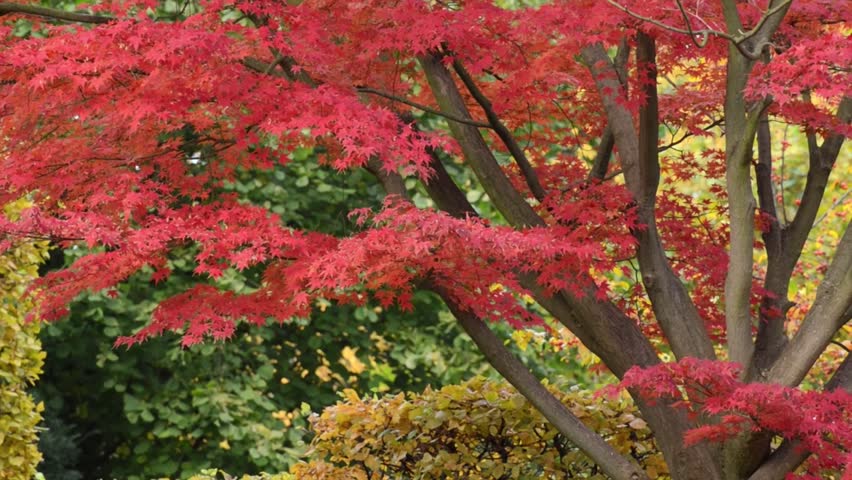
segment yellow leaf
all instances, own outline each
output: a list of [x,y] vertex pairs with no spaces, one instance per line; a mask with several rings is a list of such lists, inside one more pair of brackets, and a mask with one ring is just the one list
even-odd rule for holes
[[330,381],[332,377],[331,378],[332,371],[326,365],[322,365],[315,370],[315,375],[324,382]]
[[357,375],[365,371],[366,366],[356,355],[357,350],[347,346],[342,349],[340,363],[350,372]]

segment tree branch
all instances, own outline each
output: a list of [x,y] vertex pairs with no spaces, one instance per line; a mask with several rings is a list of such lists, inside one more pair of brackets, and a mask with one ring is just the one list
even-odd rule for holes
[[[785,440],[754,473],[748,480],[782,480],[806,460],[811,453],[801,448],[798,441]],[[852,394],[852,355],[847,354],[845,358],[825,387],[826,392],[841,388]]]
[[[594,290],[586,292],[585,296],[578,298],[564,292],[550,293],[541,288],[534,273],[514,272],[521,285],[532,293],[536,301],[579,338],[582,343],[598,356],[616,376],[621,377],[633,365],[648,366],[660,363],[655,350],[633,321],[610,303],[596,298]],[[670,461],[671,471],[682,473],[682,478],[689,480],[707,480],[717,478],[718,473],[709,452],[705,448],[694,447],[687,449],[682,442],[684,432],[691,427],[686,417],[665,403],[650,405],[643,402],[640,397],[634,397],[645,418],[656,432],[658,445]],[[428,192],[437,205],[443,210],[458,218],[477,215],[464,194],[446,172],[437,156],[433,154],[430,166],[435,173],[426,186]],[[589,283],[590,279],[584,276],[579,281]]]
[[[608,124],[602,133],[601,138],[592,167],[587,178],[589,180],[596,179],[602,181],[605,179],[615,144],[613,133],[611,128]],[[629,90],[627,68],[630,52],[630,45],[625,36],[620,44],[614,60],[614,68],[618,75],[619,81],[627,96]]]
[[[780,353],[787,341],[783,328],[784,314],[792,304],[788,299],[787,294],[791,277],[809,235],[815,223],[830,175],[845,137],[837,134],[828,137],[819,146],[814,135],[808,133],[809,157],[809,168],[805,187],[799,207],[793,220],[789,225],[775,233],[775,229],[778,222],[777,214],[775,214],[770,237],[764,237],[764,242],[767,246],[768,264],[764,287],[774,298],[767,297],[762,300],[761,317],[756,345],[756,350],[750,375],[758,375],[760,371],[770,367]],[[847,97],[842,100],[836,115],[841,122],[848,123],[852,117],[852,99]],[[764,318],[764,312],[769,309],[782,312],[781,318]],[[758,193],[767,189],[766,181],[758,172]],[[760,151],[762,143],[760,129],[758,133],[759,165],[763,162]],[[770,199],[762,200],[761,203],[768,203]],[[768,167],[771,173],[771,162]]]
[[[613,449],[598,435],[587,427],[534,377],[528,368],[508,351],[499,338],[477,317],[459,306],[448,292],[427,280],[428,287],[441,297],[491,365],[505,378],[568,439],[582,450],[608,474],[613,478],[635,480],[648,478],[639,467]],[[477,214],[446,172],[435,151],[432,155],[432,166],[435,176],[426,186],[435,201],[457,217]],[[380,181],[387,192],[399,194],[399,185],[403,186],[402,195],[405,196],[404,183],[398,174],[381,172],[379,162],[367,167]]]
[[[761,52],[768,42],[758,42],[756,46],[751,49],[747,48],[746,41],[758,33],[758,30],[754,29],[744,33],[738,27],[735,31],[740,32],[737,36],[729,33],[711,29],[693,30],[679,0],[678,5],[686,23],[687,29],[675,27],[646,16],[641,15],[618,3],[613,0],[607,0],[608,3],[632,17],[671,32],[685,34],[689,36],[694,44],[699,48],[704,48],[707,44],[711,35],[729,41],[730,45],[735,48],[746,58],[752,60],[758,59]],[[783,6],[769,9],[759,23],[761,26],[766,22],[766,18],[772,16],[783,8]],[[789,7],[792,0],[785,0],[785,6]]]
[[518,165],[533,196],[540,202],[544,200],[546,193],[540,182],[537,174],[527,158],[509,130],[501,121],[494,111],[491,103],[477,85],[474,80],[459,61],[455,60],[453,64],[455,70],[466,87],[485,113],[489,123],[507,148]]
[[[460,145],[465,158],[494,204],[510,223],[516,227],[543,226],[544,222],[514,187],[500,167],[488,146],[477,129],[464,123],[454,121],[449,123],[451,132]],[[428,54],[419,58],[428,82],[441,111],[456,118],[469,119],[470,115],[458,89],[449,72],[435,55]]]
[[638,465],[621,455],[593,431],[587,427],[550,392],[541,383],[518,359],[511,354],[500,339],[488,327],[482,320],[460,307],[446,290],[432,285],[432,290],[439,294],[466,332],[471,338],[492,366],[535,406],[537,410],[569,440],[576,445],[585,453],[610,477],[616,479],[630,480],[647,479],[646,475]]
[[74,12],[70,12],[41,6],[17,4],[13,3],[0,3],[0,16],[11,14],[22,14],[63,21],[72,22],[94,24],[104,24],[116,20],[111,17]]
[[[680,144],[688,138],[692,137],[693,133],[689,132],[685,132],[683,136],[675,140],[673,139],[669,144],[658,146],[658,152],[662,153],[662,152]],[[715,127],[720,125],[724,123],[724,119],[720,118],[712,121],[711,123],[701,129],[704,131],[708,131]]]
[[405,104],[426,112],[443,117],[456,122],[480,128],[493,128],[491,124],[474,120],[470,118],[466,118],[441,111],[409,100],[403,97],[398,96],[367,87],[355,87],[358,92],[370,94],[378,96],[397,102]]
[[[818,146],[814,135],[809,133],[809,168],[804,191],[794,218],[783,232],[783,242],[790,255],[785,270],[792,271],[811,230],[823,198],[828,179],[838,156],[845,137],[839,134],[831,135],[824,140],[822,145]],[[852,118],[852,98],[844,97],[838,108],[837,117],[843,123],[849,123]]]
[[852,305],[852,229],[848,224],[846,230],[837,247],[835,255],[817,291],[815,300],[795,335],[765,376],[765,381],[790,386],[798,385],[834,335],[846,322],[847,313]]
[[598,44],[582,49],[583,60],[591,70],[606,110],[608,125],[612,130],[624,169],[627,185],[639,206],[639,217],[646,227],[633,233],[639,241],[639,260],[643,283],[649,296],[655,316],[677,357],[716,358],[703,321],[684,286],[672,269],[666,256],[656,227],[655,210],[656,195],[659,182],[657,95],[654,40],[640,32],[638,36],[637,62],[650,69],[650,77],[642,82],[642,90],[646,101],[640,109],[640,131],[637,137],[630,111],[618,100],[623,91],[613,65],[602,46]]
[[725,287],[725,312],[729,359],[749,367],[753,353],[751,306],[750,301],[753,270],[754,219],[755,200],[752,193],[750,170],[754,140],[760,118],[768,105],[766,101],[753,105],[751,111],[747,112],[742,92],[745,86],[752,64],[733,50],[729,50],[725,106],[726,130],[726,176],[730,221],[730,247]]
[[787,300],[787,282],[778,282],[779,277],[776,273],[778,263],[782,261],[783,250],[781,228],[776,209],[772,178],[771,132],[770,131],[768,117],[765,113],[760,120],[757,133],[758,161],[755,166],[759,206],[764,218],[768,220],[768,229],[762,232],[762,238],[766,250],[769,266],[764,282],[764,288],[770,293],[762,297],[759,315],[758,331],[755,348],[753,367],[760,370],[772,363],[788,341],[784,330],[786,312],[792,304]]
[[394,172],[390,172],[385,169],[377,157],[371,157],[365,166],[365,169],[375,176],[382,185],[387,194],[391,195],[395,195],[408,200],[408,195],[404,180],[401,175]]
[[608,124],[603,131],[594,161],[588,175],[588,180],[595,179],[603,182],[608,170],[611,156],[615,145],[614,136]]

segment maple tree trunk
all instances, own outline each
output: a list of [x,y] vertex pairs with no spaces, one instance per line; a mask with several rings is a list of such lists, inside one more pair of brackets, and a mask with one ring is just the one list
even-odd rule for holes
[[[594,292],[590,291],[581,299],[567,293],[545,294],[532,276],[519,274],[522,284],[533,292],[537,301],[581,339],[587,347],[600,356],[606,365],[619,377],[634,365],[647,366],[659,363],[656,353],[634,323],[608,302],[596,300]],[[485,190],[508,220],[517,227],[544,224],[513,187],[500,169],[490,150],[475,127],[463,123],[450,121],[450,128]],[[686,448],[683,444],[683,435],[690,426],[683,413],[674,411],[662,402],[652,405],[643,402],[639,398],[638,403],[646,419],[657,434],[657,441],[669,461],[672,473],[679,479],[694,480],[718,478],[714,472],[718,472],[718,463],[713,457],[713,448],[703,445]],[[437,57],[429,56],[420,59],[437,102],[443,111],[455,117],[471,118],[452,79]]]

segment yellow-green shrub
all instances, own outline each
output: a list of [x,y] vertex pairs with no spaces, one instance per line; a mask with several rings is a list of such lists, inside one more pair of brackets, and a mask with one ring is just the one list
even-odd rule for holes
[[207,469],[202,471],[198,474],[191,477],[187,480],[294,480],[293,475],[288,473],[272,474],[263,473],[258,475],[243,475],[239,477],[230,475],[222,470],[216,469]]
[[[510,385],[478,377],[463,383],[421,393],[379,398],[360,398],[351,390],[345,393],[345,401],[327,409],[311,421],[316,436],[312,445],[311,461],[297,465],[290,471],[296,480],[354,480],[449,478],[481,479],[566,478],[605,478],[597,467],[563,437]],[[654,445],[650,431],[627,398],[596,397],[592,393],[575,389],[564,392],[552,389],[570,410],[621,452],[632,456],[644,467],[651,478],[666,477],[667,471],[664,460]]]
[[[28,480],[32,478],[41,459],[37,446],[37,436],[36,427],[41,419],[42,405],[34,402],[27,392],[27,387],[33,384],[41,372],[45,355],[42,351],[38,337],[39,326],[36,322],[25,323],[25,316],[33,306],[21,298],[29,282],[37,276],[37,269],[45,254],[45,244],[22,243],[0,255],[0,478],[7,480]],[[10,215],[12,208],[20,208],[22,203],[12,205],[5,213]]]

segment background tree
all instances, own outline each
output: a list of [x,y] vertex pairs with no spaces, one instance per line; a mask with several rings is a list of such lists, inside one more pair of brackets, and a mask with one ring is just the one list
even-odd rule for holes
[[[47,236],[65,245],[81,241],[99,250],[44,278],[40,313],[49,318],[63,316],[68,302],[85,289],[110,289],[146,267],[156,283],[172,275],[175,250],[197,248],[195,274],[212,279],[160,302],[148,326],[118,342],[127,346],[168,330],[181,331],[186,345],[233,336],[237,323],[304,317],[318,301],[412,308],[413,292],[425,288],[439,295],[486,357],[559,431],[613,478],[643,478],[645,473],[581,422],[503,344],[484,321],[498,319],[517,326],[540,323],[539,306],[568,329],[618,377],[625,379],[675,478],[777,478],[812,454],[811,471],[840,470],[849,462],[849,359],[838,362],[824,394],[795,390],[852,313],[852,235],[847,227],[825,267],[813,302],[801,322],[787,322],[789,286],[849,127],[847,13],[833,2],[587,2],[578,0],[509,11],[485,2],[418,2],[188,3],[175,15],[162,15],[153,4],[129,2],[100,5],[95,15],[4,3],[1,11],[95,26],[36,26],[41,38],[6,37],[2,72],[2,130],[10,145],[3,162],[6,197],[32,194],[38,206],[1,228],[10,236]],[[363,230],[343,238],[286,226],[270,208],[241,202],[225,188],[242,171],[269,170],[306,145],[319,150],[322,162],[341,170],[368,169],[391,194],[381,209],[353,213]],[[800,205],[788,223],[777,213],[770,118],[805,130],[810,161]],[[497,211],[477,211],[444,164],[461,164],[473,174]],[[262,281],[252,288],[228,289],[229,270],[263,269]],[[723,137],[724,148],[684,154],[677,146],[692,136]],[[685,175],[706,177],[706,201],[697,204],[676,185]],[[406,177],[418,178],[432,202],[414,202]],[[767,269],[755,265],[756,208]],[[609,287],[615,275],[637,279],[625,293]],[[188,127],[198,135],[189,146],[176,133]],[[658,350],[670,350],[678,363],[662,363]],[[721,211],[722,220],[712,224],[701,219]],[[683,133],[660,139],[662,128]]]

